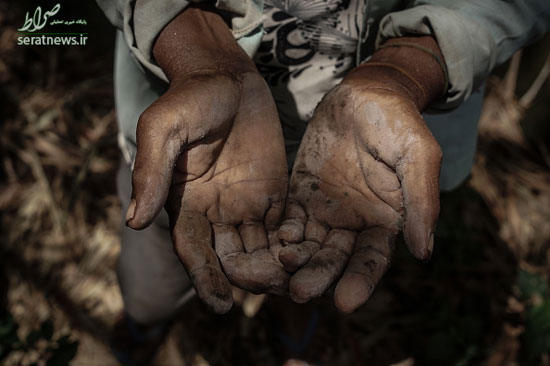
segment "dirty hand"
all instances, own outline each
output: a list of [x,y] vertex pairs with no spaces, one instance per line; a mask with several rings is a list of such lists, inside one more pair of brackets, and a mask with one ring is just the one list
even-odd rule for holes
[[286,293],[289,277],[272,251],[278,244],[277,239],[271,249],[268,241],[273,239],[284,210],[288,179],[282,132],[275,105],[267,86],[246,54],[240,49],[226,25],[218,15],[195,8],[188,8],[165,27],[155,44],[154,56],[170,81],[169,89],[140,116],[137,129],[137,153],[133,174],[133,199],[127,214],[127,225],[138,230],[148,227],[164,206],[169,214],[174,249],[191,278],[199,298],[218,313],[228,312],[232,304],[231,288],[227,279],[236,286],[254,292]]
[[[297,302],[304,302],[321,295],[339,278],[334,297],[336,306],[343,312],[352,312],[367,300],[389,265],[396,235],[402,230],[409,249],[416,258],[426,260],[430,258],[433,246],[433,236],[439,210],[439,196],[438,181],[442,154],[439,146],[419,113],[430,101],[443,93],[445,82],[444,71],[431,55],[419,49],[407,47],[388,47],[377,52],[370,62],[353,70],[341,83],[327,94],[318,106],[301,143],[292,173],[285,217],[278,236],[286,245],[281,251],[279,257],[287,270],[294,273],[289,285],[290,296]],[[435,41],[429,37],[407,39],[438,50]],[[431,69],[421,71],[406,62],[412,57]]]

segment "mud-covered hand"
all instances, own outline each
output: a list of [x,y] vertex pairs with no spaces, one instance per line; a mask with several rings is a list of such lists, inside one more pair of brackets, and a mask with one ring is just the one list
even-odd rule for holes
[[200,299],[218,313],[227,312],[232,304],[231,288],[227,279],[237,286],[252,292],[286,293],[289,277],[273,253],[268,242],[283,215],[288,183],[288,177],[282,133],[275,106],[268,88],[248,56],[240,49],[222,18],[213,13],[190,7],[167,25],[155,43],[154,56],[170,81],[169,89],[140,116],[137,129],[137,152],[133,174],[133,198],[127,214],[127,225],[135,229],[147,228],[164,206],[169,214],[174,249],[190,276]]
[[[279,257],[287,270],[296,272],[291,279],[289,287],[291,297],[298,302],[304,302],[325,292],[339,278],[335,293],[335,304],[342,311],[350,313],[366,301],[389,265],[395,238],[402,229],[408,248],[416,258],[425,260],[430,257],[433,246],[433,236],[439,211],[439,195],[438,182],[442,153],[419,112],[432,100],[442,95],[445,83],[445,73],[435,57],[424,49],[394,45],[379,50],[369,62],[352,70],[340,84],[327,94],[318,106],[301,143],[291,177],[289,197],[284,221],[279,231],[279,237],[287,244],[281,251]],[[396,39],[389,42],[414,43],[438,53],[437,43],[430,37]]]

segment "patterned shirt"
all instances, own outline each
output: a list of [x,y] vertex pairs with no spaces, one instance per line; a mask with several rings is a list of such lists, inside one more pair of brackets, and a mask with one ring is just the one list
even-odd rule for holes
[[289,150],[296,150],[307,123],[311,117],[316,106],[324,95],[341,80],[348,70],[356,65],[359,40],[367,37],[367,23],[363,17],[366,13],[367,0],[266,0],[264,4],[263,23],[264,33],[262,41],[254,59],[259,70],[265,78],[272,91],[278,109]]

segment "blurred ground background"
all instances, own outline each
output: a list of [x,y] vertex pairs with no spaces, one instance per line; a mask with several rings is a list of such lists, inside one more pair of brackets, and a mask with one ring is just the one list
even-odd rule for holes
[[[63,4],[88,20],[89,45],[82,47],[16,46],[17,28],[21,26],[26,12],[35,8],[35,1],[0,2],[0,365],[116,365],[107,348],[108,332],[122,308],[114,271],[119,248],[118,230],[121,214],[115,190],[115,174],[120,157],[117,146],[112,84],[114,32],[93,1]],[[547,75],[550,40],[548,36],[496,71],[488,85],[477,156],[471,178],[456,191],[442,194],[442,210],[436,238],[436,253],[429,264],[416,263],[400,244],[393,265],[366,306],[352,316],[337,315],[329,297],[320,300],[321,323],[309,351],[302,357],[330,365],[550,365],[550,83]],[[227,316],[213,316],[194,299],[184,310],[157,358],[157,364],[214,365],[278,365],[283,355],[274,340],[275,326],[268,306],[262,305],[263,298],[237,293],[238,303]]]

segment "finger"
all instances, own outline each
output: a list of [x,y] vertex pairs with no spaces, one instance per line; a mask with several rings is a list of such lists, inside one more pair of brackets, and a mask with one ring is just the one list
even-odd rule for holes
[[309,217],[305,227],[305,241],[313,241],[319,243],[319,244],[324,242],[329,231],[327,227],[311,217]]
[[414,144],[409,148],[404,156],[397,165],[396,171],[402,183],[405,218],[403,233],[408,248],[415,257],[422,260],[428,260],[431,256],[433,249],[434,233],[439,213],[439,177],[442,155],[440,147],[431,135],[427,142]]
[[205,216],[198,212],[182,210],[179,215],[172,229],[172,239],[175,250],[177,254],[187,271],[192,281],[198,297],[218,314],[226,313],[232,307],[232,297],[231,286],[222,271],[215,252],[212,246],[211,227],[209,222]]
[[341,311],[347,313],[351,313],[366,302],[372,293],[374,288],[380,280],[385,272],[389,268],[390,260],[394,246],[395,235],[387,229],[379,228],[370,228],[363,232],[357,237],[355,247],[343,276],[338,283],[335,290],[334,299],[336,307]]
[[320,247],[319,243],[312,241],[304,241],[303,243],[286,246],[281,249],[278,257],[283,266],[286,271],[291,272],[295,272],[309,261],[314,254],[319,251]]
[[251,253],[238,253],[225,257],[222,262],[225,272],[232,283],[236,286],[253,293],[266,293],[282,295],[287,293],[290,276],[273,256],[271,252],[267,249],[261,249]]
[[305,225],[306,221],[306,214],[304,210],[297,202],[289,200],[287,203],[285,214],[285,218],[279,230],[279,238],[285,243],[298,243],[303,241]]
[[148,226],[160,212],[167,198],[175,162],[184,144],[174,132],[175,129],[162,128],[162,115],[154,115],[146,111],[140,117],[137,128],[137,152],[132,177],[132,199],[126,215],[126,224],[133,229],[142,229]]
[[307,264],[292,277],[289,286],[290,295],[293,300],[299,303],[307,302],[310,298],[321,296],[342,273],[351,253],[353,249],[356,234],[348,230],[334,229],[328,234],[321,250],[316,253]]
[[263,223],[257,222],[247,222],[239,225],[239,232],[246,252],[251,253],[259,249],[264,249],[268,247],[268,241],[266,232]]
[[268,231],[268,241],[269,249],[276,260],[279,260],[279,254],[283,247],[279,240],[278,233],[276,230],[270,230],[272,231]]
[[240,235],[235,227],[231,225],[219,224],[212,225],[214,235],[215,251],[218,256],[223,263],[223,259],[228,256],[237,253],[244,253],[244,247]]
[[309,217],[305,227],[305,241],[301,243],[287,246],[283,248],[279,254],[279,259],[287,272],[295,272],[309,261],[312,256],[320,249],[321,245],[325,240],[329,230],[328,228],[316,220]]
[[285,272],[282,266],[268,249],[259,249],[252,253],[245,253],[241,238],[236,228],[228,225],[213,225],[216,251],[219,257],[226,275],[232,284],[245,290],[256,293],[265,292],[277,294],[282,294],[286,293],[288,288],[289,274]]
[[[203,87],[205,80],[189,78],[184,87],[180,86],[172,87],[160,98],[151,105],[139,118],[136,134],[137,149],[132,182],[133,190],[131,203],[127,212],[127,225],[135,229],[143,229],[151,223],[161,210],[166,200],[175,164],[181,152],[188,146],[204,139],[208,139],[217,134],[223,135],[230,124],[225,123],[234,117],[238,109],[240,96],[230,78],[218,80],[217,99]],[[208,154],[201,154],[204,161]],[[213,163],[206,160],[202,165]],[[210,154],[209,159],[213,159],[214,155]]]
[[280,223],[285,210],[285,200],[279,200],[272,203],[266,214],[264,221],[265,226],[266,230],[275,230]]

